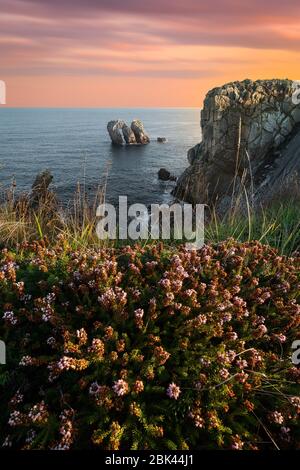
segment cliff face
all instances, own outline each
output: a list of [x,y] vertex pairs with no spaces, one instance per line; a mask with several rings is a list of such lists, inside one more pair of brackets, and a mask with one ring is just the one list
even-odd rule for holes
[[262,188],[271,187],[300,170],[300,105],[293,103],[293,82],[289,80],[262,80],[256,81],[246,80],[242,82],[234,82],[209,91],[206,96],[201,114],[202,142],[187,152],[190,165],[181,176],[174,191],[175,196],[188,202],[197,203],[209,203],[218,201],[224,206],[241,187],[251,190],[256,197],[262,193]]

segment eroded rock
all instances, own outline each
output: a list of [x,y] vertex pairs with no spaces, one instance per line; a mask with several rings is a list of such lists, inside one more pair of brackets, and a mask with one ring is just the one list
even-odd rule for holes
[[175,176],[171,175],[171,173],[167,170],[165,168],[161,168],[158,172],[158,179],[164,181],[176,181],[177,178]]
[[137,143],[136,140],[135,135],[131,128],[124,123],[123,128],[122,126],[122,131],[125,142],[129,145],[135,144]]
[[130,127],[122,120],[113,120],[108,123],[107,128],[109,134],[112,142],[115,145],[121,145],[128,144],[126,145],[142,144],[146,144],[150,142],[150,138],[146,133],[143,124],[140,120],[134,120]]
[[114,145],[122,145],[125,143],[125,139],[124,139],[122,130],[125,124],[126,123],[122,120],[111,120],[107,125],[107,129],[110,136],[111,140]]
[[[188,160],[190,165],[181,176],[173,193],[176,197],[192,203],[210,203],[218,200],[224,207],[224,201],[229,201],[235,191],[240,191],[242,187],[253,190],[254,195],[262,194],[261,187],[269,188],[279,183],[279,175],[286,178],[290,172],[300,170],[300,158],[295,149],[300,143],[299,125],[300,121],[300,106],[292,102],[293,82],[289,80],[259,80],[254,82],[249,79],[242,82],[234,82],[209,91],[206,96],[201,116],[202,142],[188,151]],[[285,149],[289,144],[289,152]]]
[[150,142],[150,138],[149,137],[146,133],[142,121],[138,120],[133,120],[131,124],[131,128],[135,136],[136,140],[137,143],[142,144],[147,144]]

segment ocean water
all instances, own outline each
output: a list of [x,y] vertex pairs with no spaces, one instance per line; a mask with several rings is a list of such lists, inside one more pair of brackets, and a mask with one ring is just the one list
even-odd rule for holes
[[[0,108],[0,185],[2,189],[9,186],[14,178],[16,182],[16,190],[21,192],[29,189],[37,173],[48,168],[54,176],[53,185],[61,201],[65,203],[73,198],[78,182],[82,183],[92,199],[98,185],[106,181],[106,201],[116,204],[119,195],[127,195],[129,203],[141,203],[146,204],[168,202],[171,198],[170,193],[174,183],[158,181],[157,174],[159,168],[164,167],[177,177],[188,165],[186,154],[188,149],[200,141],[200,110],[195,108],[125,109],[24,109]],[[108,120],[123,118],[129,125],[134,118],[141,119],[152,142],[145,146],[112,147],[106,128]],[[166,137],[169,141],[165,144],[160,144],[155,141],[158,136]]]

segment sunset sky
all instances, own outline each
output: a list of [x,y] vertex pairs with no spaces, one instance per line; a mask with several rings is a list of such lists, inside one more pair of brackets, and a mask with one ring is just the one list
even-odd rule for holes
[[7,106],[99,107],[176,106],[201,106],[206,90],[232,80],[267,78],[283,78],[300,79],[300,0],[252,0],[246,1],[234,0],[87,0],[0,0],[0,79],[7,83]]

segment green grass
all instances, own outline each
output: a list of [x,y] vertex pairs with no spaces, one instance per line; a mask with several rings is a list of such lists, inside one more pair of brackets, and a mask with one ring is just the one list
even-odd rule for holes
[[[12,191],[7,193],[0,204],[0,247],[13,248],[25,241],[44,239],[53,244],[62,236],[70,242],[73,247],[95,247],[111,245],[116,246],[124,245],[124,241],[105,241],[97,239],[96,228],[97,221],[96,212],[97,205],[105,200],[104,189],[99,189],[94,201],[88,201],[83,194],[79,185],[74,199],[67,209],[60,207],[53,192],[48,192],[32,207],[28,194],[17,199]],[[240,242],[256,240],[276,248],[280,254],[291,255],[300,249],[300,192],[294,191],[290,194],[275,198],[264,207],[251,207],[246,196],[246,208],[242,212],[236,204],[226,215],[220,217],[214,209],[207,211],[205,223],[205,243],[217,243],[232,238]],[[142,240],[142,244],[155,243],[150,240]],[[174,240],[173,245],[178,245]],[[126,245],[131,241],[125,241]]]

